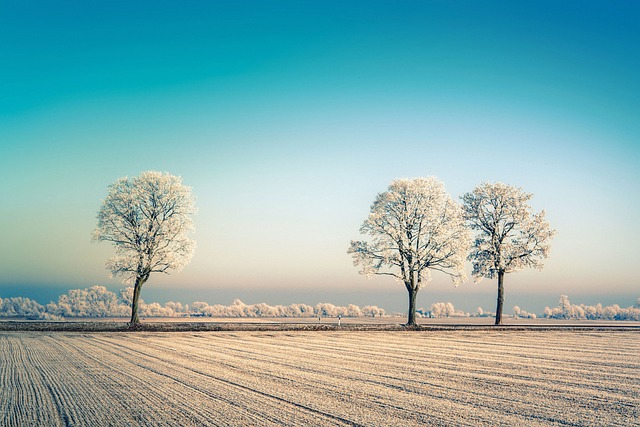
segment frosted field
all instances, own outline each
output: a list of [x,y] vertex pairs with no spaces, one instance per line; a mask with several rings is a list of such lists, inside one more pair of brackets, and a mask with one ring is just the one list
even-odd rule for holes
[[640,425],[640,334],[636,331],[451,331],[399,332],[395,331],[339,332],[300,331],[280,332],[116,333],[0,332],[0,426],[52,426],[261,425],[376,425],[380,426],[441,425],[581,425],[619,426]]

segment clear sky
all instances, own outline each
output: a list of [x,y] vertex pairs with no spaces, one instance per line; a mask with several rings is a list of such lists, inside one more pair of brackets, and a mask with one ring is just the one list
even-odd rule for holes
[[[152,277],[143,291],[158,298],[188,296],[228,304],[235,293],[249,302],[316,303],[315,297],[334,302],[374,303],[404,308],[405,289],[387,276],[369,280],[359,275],[346,252],[376,195],[394,178],[436,175],[456,199],[482,181],[503,181],[534,193],[533,207],[545,210],[557,233],[545,270],[513,274],[506,278],[507,307],[517,304],[527,309],[530,296],[550,295],[547,305],[554,305],[560,293],[572,296],[572,303],[595,299],[628,305],[640,295],[637,249],[640,239],[640,5],[635,1],[506,1],[502,2],[394,1],[152,1],[0,1],[0,296],[35,296],[36,289],[79,288],[101,283],[116,291],[122,285],[109,277],[103,263],[114,251],[107,243],[92,243],[89,238],[108,185],[120,176],[134,176],[147,169],[179,174],[197,197],[196,255],[184,271],[167,277]],[[467,283],[455,289],[447,278],[434,273],[434,282],[420,293],[419,307],[450,296],[457,305],[476,305],[476,297],[493,304],[494,282]],[[225,293],[224,301],[212,300],[213,291]]]

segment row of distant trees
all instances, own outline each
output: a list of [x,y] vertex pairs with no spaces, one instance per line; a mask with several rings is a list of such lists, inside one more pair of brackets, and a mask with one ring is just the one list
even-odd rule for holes
[[[145,317],[171,317],[194,316],[230,318],[281,317],[299,318],[312,317],[379,317],[387,315],[384,309],[370,305],[362,307],[352,304],[340,307],[330,303],[318,303],[314,307],[306,304],[272,305],[264,303],[246,304],[236,298],[230,305],[213,304],[197,301],[190,304],[184,304],[180,302],[168,302],[162,305],[156,302],[146,303],[140,298],[139,303],[139,315]],[[82,317],[125,317],[130,314],[133,291],[131,287],[120,290],[119,295],[100,285],[85,289],[74,289],[59,297],[58,301],[43,305],[29,298],[17,297],[0,299],[0,317],[13,317],[54,320]],[[558,306],[553,308],[546,307],[541,315],[528,312],[517,306],[513,307],[513,317],[534,319],[538,317],[559,319],[620,320],[640,320],[640,297],[632,307],[622,308],[616,304],[604,307],[600,304],[592,305],[572,305],[567,296],[562,295]],[[456,310],[452,302],[438,302],[432,304],[428,309],[420,308],[416,310],[417,317],[494,317],[495,313],[479,308],[472,313]]]
[[[432,270],[448,274],[456,285],[466,280],[464,266],[466,260],[472,261],[474,278],[497,278],[498,292],[495,323],[501,324],[504,299],[504,275],[520,269],[530,267],[541,269],[549,251],[550,241],[555,233],[545,218],[545,212],[535,213],[529,204],[532,195],[517,187],[499,183],[483,183],[461,197],[462,203],[457,203],[446,191],[443,183],[435,177],[393,180],[386,191],[378,194],[360,231],[369,236],[369,240],[352,241],[348,251],[363,275],[390,275],[406,286],[409,297],[408,326],[416,325],[416,303],[418,291],[430,281]],[[181,178],[165,173],[149,171],[133,178],[122,178],[109,186],[108,193],[98,213],[98,224],[93,234],[94,240],[112,242],[117,254],[107,261],[107,267],[114,276],[122,276],[123,282],[133,286],[130,325],[139,324],[138,309],[141,290],[152,274],[180,270],[192,258],[195,242],[187,236],[193,229],[192,215],[196,210],[190,188],[182,184]]]
[[580,319],[595,320],[599,319],[618,320],[627,320],[640,321],[640,297],[632,307],[622,308],[617,304],[603,307],[601,303],[591,306],[582,304],[578,305],[572,305],[567,295],[561,295],[558,306],[552,308],[546,307],[543,313],[543,317],[547,318],[564,319]]
[[[246,304],[236,298],[231,305],[211,304],[205,302],[197,301],[190,304],[184,304],[180,302],[168,302],[163,305],[156,302],[146,303],[139,298],[139,316],[150,317],[198,316],[217,317],[291,317],[295,318],[310,317],[378,317],[386,315],[384,309],[370,305],[362,307],[352,304],[345,306],[338,306],[328,303],[320,303],[314,306],[303,304],[279,305],[269,305],[265,303]],[[0,299],[0,317],[21,317],[56,320],[68,317],[124,317],[130,314],[134,291],[132,287],[123,289],[117,294],[108,290],[103,286],[94,286],[86,289],[74,289],[59,297],[57,302],[51,302],[44,306],[28,298],[19,297]]]

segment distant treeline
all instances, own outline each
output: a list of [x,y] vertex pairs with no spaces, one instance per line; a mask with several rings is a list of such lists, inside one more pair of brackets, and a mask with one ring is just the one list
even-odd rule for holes
[[[231,305],[211,304],[198,301],[188,304],[177,302],[168,302],[163,305],[156,302],[150,303],[140,302],[140,315],[146,317],[244,317],[248,318],[265,317],[378,317],[387,315],[384,309],[370,305],[362,307],[352,304],[340,307],[330,303],[319,303],[314,306],[303,304],[279,305],[272,306],[265,303],[247,304],[237,299]],[[48,320],[61,320],[65,318],[86,317],[126,317],[130,315],[133,287],[120,290],[119,294],[109,291],[103,286],[94,286],[86,289],[76,289],[60,296],[58,301],[43,305],[31,299],[22,297],[0,298],[0,317],[6,318],[15,317]],[[537,318],[611,320],[640,320],[640,297],[633,307],[622,308],[617,305],[603,307],[600,303],[594,306],[572,305],[567,296],[562,295],[558,306],[553,308],[546,307],[541,316],[526,311],[517,306],[513,308],[513,316],[521,318]],[[421,308],[417,310],[418,317],[493,317],[496,313],[484,311],[480,306],[475,313],[467,313],[456,309],[451,302],[436,302],[427,309]]]
[[[146,304],[143,300],[139,300],[139,315],[146,317],[170,317],[191,316],[222,317],[363,317],[385,316],[384,309],[370,305],[362,307],[351,304],[347,306],[338,306],[328,303],[320,303],[314,306],[304,304],[278,305],[272,306],[264,303],[254,304],[246,304],[236,298],[231,305],[209,304],[205,302],[197,301],[190,304],[184,304],[180,302],[168,302],[163,305],[156,302]],[[94,286],[89,288],[72,290],[58,298],[58,303],[52,302],[44,306],[28,298],[19,297],[0,299],[0,317],[22,317],[35,319],[54,320],[77,317],[126,317],[130,315],[133,295],[133,287],[121,289],[118,295],[102,286]]]
[[616,304],[604,307],[600,303],[593,306],[588,306],[583,304],[579,305],[572,305],[567,295],[561,295],[558,306],[553,308],[545,307],[543,317],[547,318],[564,319],[578,319],[597,320],[601,319],[612,320],[623,320],[640,321],[640,297],[632,307],[622,308]]

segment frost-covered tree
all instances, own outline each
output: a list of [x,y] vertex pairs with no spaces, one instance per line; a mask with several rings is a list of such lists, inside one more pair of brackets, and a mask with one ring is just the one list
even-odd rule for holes
[[60,296],[57,303],[50,302],[46,307],[48,313],[59,316],[66,317],[117,317],[126,315],[128,307],[123,302],[119,300],[116,294],[107,290],[104,286],[94,286],[90,288],[69,290],[66,294]]
[[517,318],[523,318],[536,319],[537,315],[534,313],[530,313],[525,310],[522,309],[518,306],[514,306],[513,309],[514,317]]
[[415,326],[416,299],[419,289],[430,281],[430,272],[434,270],[448,274],[456,285],[465,279],[464,264],[470,243],[470,234],[465,225],[461,207],[448,195],[442,182],[433,176],[427,178],[403,179],[394,180],[385,192],[378,194],[370,210],[370,214],[361,227],[360,232],[371,236],[370,241],[352,241],[348,251],[353,257],[355,265],[361,267],[360,273],[368,276],[377,275],[388,275],[394,277],[406,287],[409,297],[409,304],[407,325]]
[[430,307],[430,312],[432,316],[437,318],[444,317],[450,317],[456,314],[455,308],[451,302],[443,303],[442,301],[437,303],[433,303]]
[[335,305],[334,305],[330,303],[319,303],[315,306],[314,311],[317,316],[328,317],[335,317],[338,315],[338,311]]
[[473,275],[478,281],[485,277],[492,279],[497,277],[498,285],[498,292],[495,324],[501,324],[504,299],[504,275],[528,267],[542,269],[544,260],[549,254],[550,242],[555,233],[550,227],[545,217],[545,210],[535,214],[528,202],[533,196],[519,188],[501,183],[483,183],[462,197],[465,217],[471,229],[477,233],[469,258],[473,265]]
[[349,304],[347,307],[346,314],[345,312],[345,317],[361,317],[363,314],[361,308],[353,304]]
[[98,224],[93,234],[94,240],[111,242],[115,246],[116,255],[107,261],[106,266],[113,276],[121,276],[124,283],[133,285],[134,291],[131,303],[131,326],[139,324],[138,311],[138,302],[142,286],[152,273],[164,273],[168,274],[170,270],[179,271],[190,261],[196,243],[188,237],[188,233],[194,229],[191,217],[195,212],[194,201],[190,187],[184,186],[179,177],[166,173],[147,171],[134,178],[121,178],[109,186],[107,196],[98,213]]
[[43,306],[37,302],[28,298],[18,297],[13,297],[4,299],[0,298],[0,317],[17,317],[38,318],[42,318],[45,310]]
[[362,308],[362,312],[363,316],[370,317],[376,317],[376,316],[380,317],[384,315],[385,313],[384,309],[382,309],[376,306],[371,306],[369,305]]
[[640,321],[640,309],[637,305],[625,308],[623,308],[616,304],[604,307],[599,303],[594,306],[587,306],[583,304],[578,305],[574,305],[570,303],[568,296],[561,294],[558,306],[553,308],[545,307],[543,317],[559,319],[577,319],[600,320],[615,320]]

